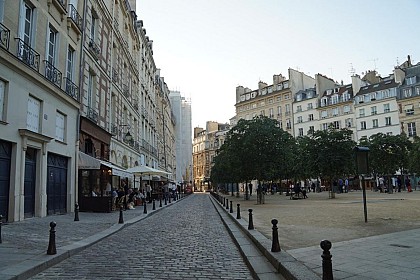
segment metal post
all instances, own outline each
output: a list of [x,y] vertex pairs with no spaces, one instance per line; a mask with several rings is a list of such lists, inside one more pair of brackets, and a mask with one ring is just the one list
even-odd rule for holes
[[167,196],[169,195],[165,195],[164,204],[165,205],[167,205]]
[[2,221],[3,217],[4,216],[0,215],[0,245],[2,242],[2,231],[1,233],[2,225]]
[[362,186],[363,197],[364,213],[364,218],[366,224],[367,222],[367,212],[366,195],[366,190],[365,186],[364,177],[362,174],[361,177],[360,183]]
[[249,213],[249,221],[248,230],[252,230],[254,229],[253,220],[253,216],[252,211],[253,211],[252,209],[248,209]]
[[227,198],[226,203],[226,209],[229,209],[229,200]]
[[147,204],[145,201],[144,205],[144,209],[143,213],[146,214],[147,214]]
[[160,197],[159,200],[160,200],[159,205],[159,207],[162,207],[162,197]]
[[152,210],[156,210],[155,201],[155,199],[153,199]]
[[233,203],[234,202],[230,201],[230,213],[233,213]]
[[279,243],[278,234],[278,226],[277,228],[278,220],[276,219],[272,219],[271,222],[273,226],[272,229],[272,245],[271,252],[279,252],[281,251]]
[[77,203],[75,205],[75,214],[74,221],[79,221],[79,207]]
[[123,214],[123,207],[120,203],[120,209],[119,218],[119,222],[117,223],[122,224],[124,223]]
[[240,204],[237,204],[237,215],[236,219],[241,219],[240,210]]
[[57,253],[56,250],[55,235],[56,229],[55,231],[56,224],[54,221],[50,222],[50,228],[51,226],[49,238],[49,243],[47,251],[48,256],[49,255],[53,255]]
[[320,246],[323,250],[323,252],[321,256],[322,258],[322,267],[323,275],[322,279],[325,280],[333,280],[332,261],[331,262],[332,256],[329,250],[331,249],[332,245],[330,241],[326,240],[322,240],[320,244]]

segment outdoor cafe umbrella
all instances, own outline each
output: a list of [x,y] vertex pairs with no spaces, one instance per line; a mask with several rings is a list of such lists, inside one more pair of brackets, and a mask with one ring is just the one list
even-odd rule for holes
[[171,173],[161,170],[157,169],[147,166],[135,166],[124,171],[132,173],[134,176],[134,185],[135,183],[135,175],[140,176],[140,187],[141,189],[142,177],[143,175],[147,175],[151,176],[154,175],[161,176],[171,174]]

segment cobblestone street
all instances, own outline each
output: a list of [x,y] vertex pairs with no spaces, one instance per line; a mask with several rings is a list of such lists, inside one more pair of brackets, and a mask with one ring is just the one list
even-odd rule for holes
[[211,202],[208,195],[194,195],[171,207],[163,209],[151,216],[110,236],[81,252],[31,278],[32,279],[253,279],[252,275],[220,219]]

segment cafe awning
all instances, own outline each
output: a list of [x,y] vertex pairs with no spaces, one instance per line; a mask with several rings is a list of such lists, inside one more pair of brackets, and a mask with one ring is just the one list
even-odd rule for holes
[[131,178],[129,179],[133,178],[133,174],[129,172],[128,172],[120,167],[117,166],[109,162],[104,161],[100,160],[99,160],[102,165],[109,167],[112,171],[112,175],[117,176]]
[[101,164],[99,160],[80,151],[79,152],[78,165],[78,169],[92,169],[99,170]]

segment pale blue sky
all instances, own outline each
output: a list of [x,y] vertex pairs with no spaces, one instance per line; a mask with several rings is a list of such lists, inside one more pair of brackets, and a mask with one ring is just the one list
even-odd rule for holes
[[253,89],[257,88],[259,79],[271,85],[273,74],[282,74],[288,78],[288,68],[299,70],[311,76],[320,73],[338,81],[350,82],[350,68],[354,68],[356,74],[376,69],[383,77],[389,75],[396,64],[404,62],[409,53],[414,64],[420,61],[420,0],[265,0],[137,0],[136,7],[138,18],[143,20],[148,36],[153,42],[154,57],[156,64],[170,89],[177,90],[192,101],[192,125],[205,127],[206,121],[228,122],[235,114],[235,87],[240,85]]

